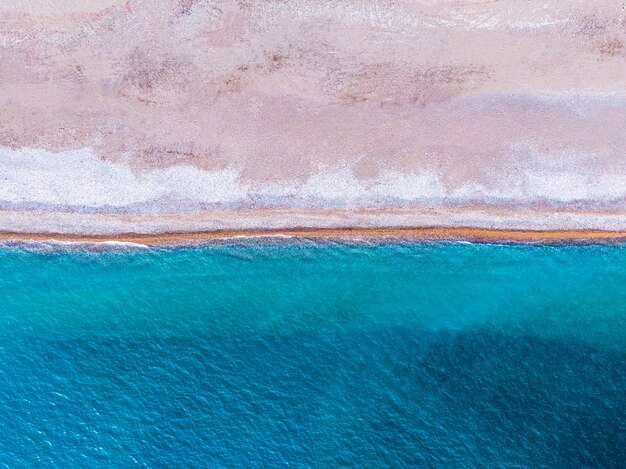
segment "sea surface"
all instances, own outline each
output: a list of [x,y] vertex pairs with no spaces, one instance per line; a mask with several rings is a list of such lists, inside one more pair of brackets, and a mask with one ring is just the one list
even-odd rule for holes
[[258,239],[234,239],[195,247],[150,249],[129,245],[6,244],[0,248],[0,467],[448,467],[626,467],[626,245],[561,246]]

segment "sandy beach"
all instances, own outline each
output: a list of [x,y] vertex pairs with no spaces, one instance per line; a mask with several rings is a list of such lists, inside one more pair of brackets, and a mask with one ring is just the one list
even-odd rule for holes
[[626,228],[626,28],[626,13],[618,2],[550,2],[538,8],[533,2],[321,1],[278,2],[91,0],[77,3],[36,1],[0,5],[0,231],[10,233],[56,233],[66,236],[121,236],[125,233],[206,233],[224,230],[362,229],[395,230],[401,227],[447,227],[455,233],[469,226],[487,230],[623,232]]

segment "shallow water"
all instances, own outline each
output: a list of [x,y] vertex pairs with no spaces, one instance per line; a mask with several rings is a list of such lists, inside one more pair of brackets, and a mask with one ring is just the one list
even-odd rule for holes
[[0,463],[6,466],[170,466],[174,465],[336,467],[344,466],[537,467],[622,467],[626,458],[626,245],[538,246],[443,243],[375,243],[292,240],[233,240],[194,248],[143,249],[121,246],[82,247],[39,244],[2,247],[0,255]]

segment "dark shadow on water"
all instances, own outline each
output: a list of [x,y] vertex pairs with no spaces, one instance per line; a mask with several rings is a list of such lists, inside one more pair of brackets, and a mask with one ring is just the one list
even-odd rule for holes
[[271,467],[290,462],[307,466],[428,466],[464,467],[519,465],[525,467],[620,467],[626,459],[626,363],[624,355],[599,350],[580,344],[480,332],[428,332],[395,326],[357,330],[282,335],[190,336],[169,338],[97,336],[49,340],[15,341],[5,345],[0,356],[0,419],[4,429],[0,434],[0,462],[12,465],[41,463],[78,465],[88,460],[97,465],[123,466],[137,461],[152,465],[246,465],[255,462]]

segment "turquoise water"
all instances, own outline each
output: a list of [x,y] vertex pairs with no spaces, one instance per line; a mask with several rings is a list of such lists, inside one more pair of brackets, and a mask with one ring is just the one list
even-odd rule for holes
[[446,243],[352,243],[281,240],[227,241],[196,248],[160,249],[49,247],[42,245],[0,247],[0,464],[4,466],[84,467],[181,466],[238,467],[354,467],[623,467],[626,460],[626,246],[531,246]]

